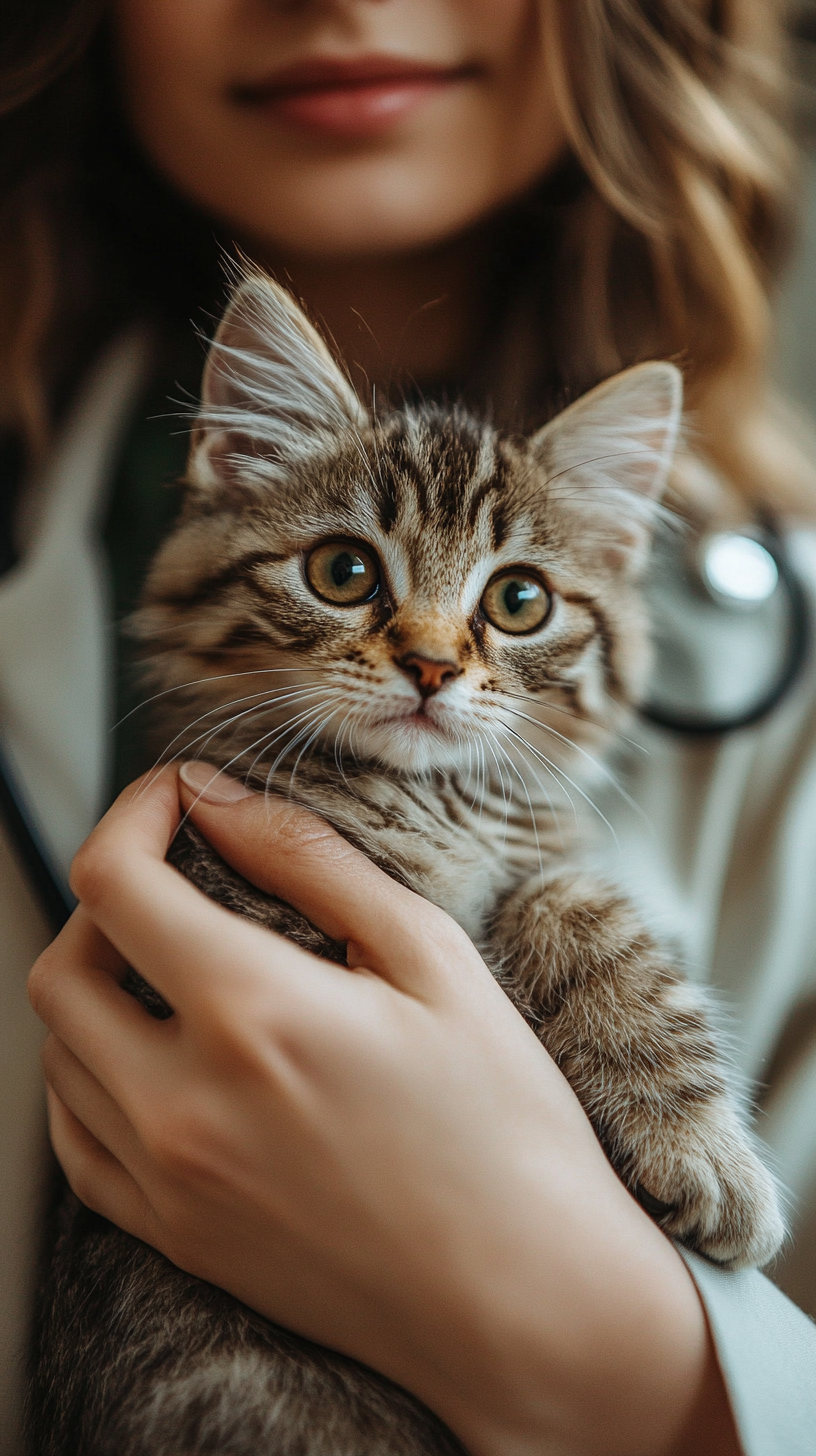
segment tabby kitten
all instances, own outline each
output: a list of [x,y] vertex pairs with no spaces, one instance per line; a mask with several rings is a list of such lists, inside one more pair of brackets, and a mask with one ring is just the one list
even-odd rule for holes
[[[196,755],[316,810],[396,878],[444,908],[461,924],[572,1084],[618,1174],[671,1234],[725,1266],[763,1264],[784,1235],[773,1187],[746,1131],[710,1026],[704,993],[686,983],[622,893],[590,872],[582,817],[595,765],[641,687],[648,660],[645,613],[637,587],[680,420],[681,376],[667,363],[640,365],[599,387],[530,439],[508,438],[459,409],[407,408],[372,418],[293,300],[268,280],[251,275],[237,288],[210,352],[191,452],[183,518],[155,561],[134,629],[143,644],[163,752]],[[33,1399],[36,1450],[44,1456],[228,1456],[439,1456],[459,1450],[456,1440],[418,1402],[369,1370],[277,1329],[68,1199],[41,1318],[39,1367]],[[248,886],[187,826],[172,846],[172,862],[212,898],[334,960],[345,955],[292,909]],[[156,1015],[170,1010],[132,974],[129,983]]]

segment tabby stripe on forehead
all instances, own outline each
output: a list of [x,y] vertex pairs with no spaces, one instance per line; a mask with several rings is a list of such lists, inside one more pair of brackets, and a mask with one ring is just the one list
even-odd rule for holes
[[[441,522],[453,529],[461,529],[461,523],[465,522],[472,531],[477,517],[468,506],[468,493],[472,487],[474,478],[481,478],[482,473],[479,469],[481,450],[475,442],[459,438],[456,443],[458,447],[456,454],[452,451],[453,459],[446,461],[438,471],[436,498],[436,508]],[[492,477],[474,493],[477,497],[501,486],[501,480],[497,481]]]
[[159,605],[193,607],[203,604],[219,591],[242,581],[256,587],[257,583],[252,580],[252,573],[256,567],[275,564],[287,560],[289,553],[278,553],[267,551],[257,551],[246,556],[200,581],[193,590],[166,593],[152,599]]
[[[389,444],[389,451],[392,461],[391,470],[392,474],[384,489],[386,499],[392,489],[396,496],[406,484],[412,485],[416,495],[418,508],[422,514],[426,514],[428,507],[427,486],[422,469],[412,454],[409,442],[403,436],[399,436]],[[396,511],[396,498],[394,508]],[[384,508],[388,511],[388,505]]]
[[475,529],[482,507],[492,494],[495,498],[492,505],[490,521],[493,550],[497,550],[503,545],[507,535],[506,503],[503,498],[506,481],[506,470],[502,461],[496,461],[494,475],[474,492],[468,508],[467,522],[470,529]]
[[390,534],[396,522],[398,511],[396,482],[387,472],[384,476],[380,474],[379,483],[380,487],[377,499],[378,520],[383,531],[386,535]]

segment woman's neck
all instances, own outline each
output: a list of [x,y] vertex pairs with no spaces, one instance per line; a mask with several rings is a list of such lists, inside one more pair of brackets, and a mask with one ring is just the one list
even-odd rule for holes
[[286,256],[256,247],[248,250],[303,302],[311,316],[333,341],[338,355],[344,360],[361,395],[370,397],[371,392],[397,396],[411,384],[425,387],[462,378],[483,335],[491,277],[495,269],[498,240],[496,225],[491,225],[425,252],[383,257],[323,258]]

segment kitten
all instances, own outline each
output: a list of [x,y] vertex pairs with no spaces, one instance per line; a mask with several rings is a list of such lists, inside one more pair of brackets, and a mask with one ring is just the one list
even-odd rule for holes
[[[422,406],[371,418],[304,315],[280,288],[253,274],[237,288],[210,352],[190,458],[183,518],[154,561],[134,630],[144,645],[162,747],[169,756],[197,754],[258,786],[295,797],[324,816],[393,876],[444,908],[463,926],[574,1087],[617,1173],[669,1233],[726,1266],[763,1264],[784,1235],[773,1188],[745,1130],[709,1021],[704,992],[687,985],[621,892],[592,874],[579,815],[596,763],[637,696],[648,664],[646,620],[637,585],[681,417],[681,376],[664,362],[638,366],[599,387],[530,439],[505,438],[461,410]],[[208,1452],[241,1456],[439,1456],[461,1448],[416,1400],[357,1364],[274,1327],[67,1199],[41,1316],[33,1425],[37,1456],[175,1456]],[[295,912],[246,884],[187,826],[176,839],[170,858],[205,894],[341,962],[345,954]],[[155,1015],[170,1010],[132,973],[129,984]]]

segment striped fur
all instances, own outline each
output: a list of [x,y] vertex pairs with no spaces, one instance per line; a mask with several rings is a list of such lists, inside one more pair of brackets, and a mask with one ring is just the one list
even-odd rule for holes
[[[592,392],[532,439],[508,439],[460,409],[414,408],[370,418],[302,313],[269,281],[251,276],[238,290],[211,351],[192,449],[184,517],[154,563],[134,629],[142,643],[161,754],[197,755],[275,793],[290,794],[323,815],[396,878],[445,908],[465,928],[572,1083],[618,1173],[670,1233],[726,1265],[764,1263],[783,1236],[773,1186],[757,1157],[727,1079],[702,993],[687,985],[625,898],[586,869],[587,803],[612,734],[622,726],[648,666],[648,641],[638,579],[679,424],[679,375],[669,364],[639,366]],[[271,1327],[69,1204],[55,1257],[42,1334],[36,1450],[46,1456],[176,1456],[195,1452],[351,1456],[453,1452],[457,1443],[416,1402],[367,1371]],[[333,959],[345,954],[294,912],[250,887],[187,828],[173,846],[172,860],[211,897]],[[304,565],[314,545],[334,538],[363,542],[380,563],[381,590],[360,606],[332,605],[311,590]],[[482,610],[485,585],[504,567],[525,568],[546,586],[552,604],[546,621],[528,635],[502,633]],[[447,681],[423,698],[415,660],[446,665]]]

